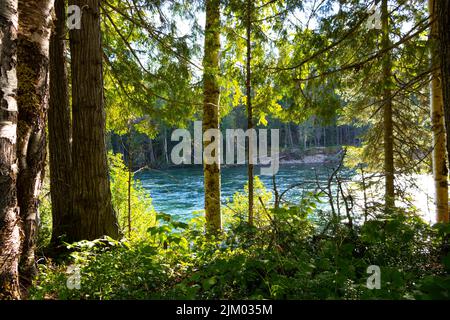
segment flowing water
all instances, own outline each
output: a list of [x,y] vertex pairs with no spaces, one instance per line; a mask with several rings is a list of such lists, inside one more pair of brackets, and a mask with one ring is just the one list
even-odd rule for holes
[[[185,221],[192,217],[194,211],[202,210],[204,205],[203,173],[201,165],[184,168],[173,168],[162,170],[147,170],[136,175],[137,179],[141,181],[143,186],[150,194],[153,199],[153,205],[157,211],[171,214],[176,218]],[[282,164],[276,178],[277,189],[279,194],[294,184],[301,184],[288,192],[283,199],[295,203],[299,203],[302,194],[306,191],[317,191],[317,183],[324,187],[336,164]],[[433,184],[432,177],[428,175],[418,175],[414,177],[410,176],[407,180],[397,176],[399,184],[410,192],[412,199],[412,204],[420,210],[425,220],[431,222],[435,221],[433,205]],[[235,192],[243,192],[247,179],[247,168],[244,166],[222,167],[222,203],[231,198]],[[259,176],[269,191],[273,189],[272,177],[266,176]],[[382,200],[383,189],[375,191],[377,199]],[[418,187],[412,188],[411,179],[412,177]],[[259,175],[259,169],[255,167],[254,174]],[[359,176],[353,175],[354,180],[360,180]],[[347,171],[350,178],[352,172]],[[326,201],[323,206],[327,206]]]
[[[150,170],[140,173],[135,177],[141,181],[144,188],[149,192],[153,199],[153,204],[156,210],[160,212],[164,212],[183,220],[189,219],[194,211],[202,210],[204,205],[203,173],[201,165],[187,168],[174,168],[163,170]],[[324,184],[332,170],[332,164],[298,164],[292,165],[286,164],[282,164],[276,178],[277,190],[281,193],[293,184],[302,184],[287,192],[284,198],[295,203],[299,201],[301,194],[305,191],[314,191],[317,187],[317,181]],[[235,166],[222,168],[221,180],[222,200],[231,199],[234,193],[239,191],[243,192],[245,184],[247,183],[247,170],[246,166]],[[268,176],[258,176],[262,181],[268,190],[272,190],[273,186],[272,177]],[[255,174],[259,175],[259,168],[254,169]]]

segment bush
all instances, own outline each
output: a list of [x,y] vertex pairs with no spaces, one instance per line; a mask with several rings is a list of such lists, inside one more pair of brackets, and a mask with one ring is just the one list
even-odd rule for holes
[[[349,225],[339,220],[329,222],[334,224],[327,233],[312,216],[317,214],[316,204],[319,198],[311,193],[297,205],[270,209],[270,198],[264,190],[264,184],[257,182],[258,193],[265,202],[255,211],[265,219],[259,219],[256,226],[248,225],[245,213],[246,194],[236,194],[225,210],[227,217],[227,227],[223,233],[214,237],[205,237],[204,232],[204,216],[197,215],[187,224],[173,220],[169,215],[161,214],[155,215],[159,221],[149,228],[143,240],[131,243],[106,239],[80,242],[71,246],[73,252],[69,261],[63,266],[43,265],[35,286],[30,293],[33,299],[51,298],[64,299],[416,299],[449,298],[449,264],[448,247],[444,247],[449,236],[450,225],[428,226],[414,211],[400,209],[350,229]],[[67,267],[76,265],[80,268],[81,281],[79,290],[70,290],[67,286]],[[369,275],[367,271],[370,265],[379,266],[381,273],[381,288],[370,290],[366,285]]]
[[[152,205],[152,200],[150,194],[144,189],[139,181],[134,179],[134,173],[129,176],[129,172],[122,159],[122,154],[112,154],[111,152],[107,155],[110,163],[111,189],[113,207],[117,214],[121,232],[131,240],[136,241],[144,240],[148,237],[147,230],[150,227],[155,225],[156,221],[156,213]],[[131,179],[131,195],[130,199],[131,205],[131,235],[128,231],[128,196],[129,178]]]

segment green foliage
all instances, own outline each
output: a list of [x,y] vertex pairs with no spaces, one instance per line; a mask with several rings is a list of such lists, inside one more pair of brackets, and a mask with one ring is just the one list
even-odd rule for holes
[[[233,196],[232,201],[228,200],[222,212],[225,226],[235,224],[245,219],[245,218],[248,213],[248,182],[244,187],[244,192],[236,192]],[[262,204],[268,204],[273,197],[272,193],[268,191],[258,176],[254,176],[254,197],[255,201],[254,206],[254,221],[257,226],[263,225],[268,220],[267,211],[269,209]]]
[[132,126],[138,132],[154,136],[158,127],[162,124],[173,126],[185,126],[188,121],[192,120],[197,112],[197,107],[201,101],[198,74],[200,68],[193,60],[198,57],[199,50],[197,40],[198,34],[196,30],[183,36],[179,34],[184,31],[179,29],[180,22],[189,19],[195,27],[196,19],[192,12],[196,5],[182,1],[161,1],[153,2],[136,0],[132,11],[126,2],[114,0],[104,4],[102,21],[103,47],[105,54],[105,95],[108,131],[114,130],[116,133],[123,134]]
[[[156,221],[156,213],[152,205],[152,200],[150,196],[138,180],[134,179],[134,174],[129,172],[123,161],[121,154],[115,154],[109,153],[108,156],[110,164],[111,188],[113,206],[118,216],[119,225],[122,233],[132,240],[142,240],[148,237],[147,229],[155,225]],[[128,201],[129,195],[128,190],[130,182],[131,226],[131,235],[128,234],[129,205]]]
[[[40,272],[38,283],[30,292],[31,297],[35,299],[51,298],[62,299],[97,299],[101,300],[108,299],[140,299],[149,298],[154,292],[163,289],[163,282],[169,271],[166,265],[156,258],[154,248],[143,243],[131,246],[124,242],[118,242],[111,239],[102,240],[86,241],[72,245],[71,249],[79,250],[72,253],[68,266],[40,266]],[[69,266],[80,268],[80,289],[70,289],[67,285],[67,281],[71,275]]]
[[51,239],[52,229],[52,213],[50,193],[50,184],[48,176],[44,179],[41,193],[39,199],[39,231],[37,237],[37,250],[39,251],[45,248],[49,245]]
[[[197,215],[187,224],[175,220],[168,214],[157,214],[158,223],[148,229],[148,238],[130,243],[106,238],[93,241],[85,241],[69,246],[72,251],[70,260],[64,266],[42,265],[40,274],[29,296],[35,299],[277,299],[448,299],[450,260],[448,253],[442,255],[450,231],[449,224],[428,225],[412,210],[398,210],[350,229],[342,222],[333,220],[332,232],[324,233],[323,229],[313,218],[317,213],[318,196],[313,194],[304,197],[298,205],[282,206],[276,209],[270,207],[270,198],[262,183],[258,182],[258,189],[264,197],[265,217],[255,226],[248,226],[245,215],[239,213],[240,208],[245,212],[245,194],[236,194],[232,202],[227,205],[234,209],[227,212],[228,218],[225,231],[216,237],[204,236],[204,215]],[[381,289],[367,289],[366,282],[369,276],[366,271],[370,265],[379,265],[381,273]],[[80,268],[81,282],[79,290],[67,288],[67,267],[76,265]]]

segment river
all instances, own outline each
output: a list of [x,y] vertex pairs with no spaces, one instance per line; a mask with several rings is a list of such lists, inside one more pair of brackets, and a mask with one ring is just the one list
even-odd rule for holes
[[[186,221],[191,218],[194,211],[202,210],[204,206],[203,174],[201,165],[185,168],[173,168],[162,170],[150,170],[142,171],[136,175],[136,179],[140,180],[143,186],[150,194],[153,199],[155,210],[173,215],[177,219]],[[280,193],[293,184],[300,184],[302,185],[293,189],[285,195],[284,199],[298,204],[303,191],[317,191],[317,181],[324,186],[335,165],[319,163],[317,164],[281,164],[280,169],[276,177],[277,188]],[[433,205],[433,183],[431,175],[418,175],[405,179],[398,177],[399,184],[410,193],[412,203],[406,204],[396,203],[400,206],[409,206],[413,205],[420,210],[425,221],[431,222],[435,221]],[[222,202],[232,198],[233,194],[238,191],[242,192],[247,181],[247,168],[244,166],[222,167],[222,195]],[[260,176],[267,189],[272,190],[272,177],[266,176]],[[382,190],[377,190],[378,197],[382,195]],[[255,174],[259,175],[259,169],[255,167]],[[354,179],[358,180],[359,176],[353,175]],[[411,183],[413,177],[415,183]],[[414,189],[411,185],[417,185]]]
[[[136,175],[136,178],[141,181],[142,185],[150,194],[153,199],[153,205],[157,211],[170,214],[181,220],[185,220],[189,219],[194,211],[202,210],[204,205],[203,173],[201,165],[187,168],[173,168],[162,170],[147,170]],[[279,171],[276,176],[276,180],[277,188],[280,193],[287,189],[290,185],[301,183],[302,185],[293,189],[286,194],[285,199],[294,202],[299,200],[303,191],[314,191],[317,186],[317,180],[324,184],[332,170],[333,164],[282,164]],[[231,199],[234,193],[238,191],[242,192],[247,181],[247,168],[244,166],[236,166],[222,168],[221,178],[222,202]],[[273,185],[271,176],[259,176],[265,185],[267,189],[272,190]],[[255,174],[259,175],[259,168],[255,168]]]

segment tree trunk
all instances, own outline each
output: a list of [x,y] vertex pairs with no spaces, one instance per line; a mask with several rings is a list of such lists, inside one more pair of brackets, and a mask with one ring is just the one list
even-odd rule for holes
[[128,131],[127,143],[128,157],[128,171],[127,192],[127,206],[128,204],[127,211],[128,233],[128,238],[131,239],[131,228],[132,230],[131,222],[132,224],[131,217],[131,194],[132,178],[133,172],[132,174],[133,162],[132,140],[132,127],[130,124]]
[[322,135],[322,131],[320,127],[316,123],[317,127],[315,129],[315,147],[320,147],[320,143]]
[[304,150],[306,150],[308,146],[307,144],[308,142],[308,129],[306,125],[305,125],[303,129],[304,134],[303,137],[304,141],[303,139]]
[[148,151],[149,161],[151,165],[156,165],[157,160],[155,156],[155,153],[153,144],[153,140],[150,138],[149,137]]
[[[251,85],[251,35],[252,23],[251,19],[252,11],[252,0],[247,0],[247,4],[246,15],[247,13],[246,31],[247,35],[246,40],[247,49],[246,70],[246,89],[247,109],[247,113],[248,121],[247,126],[248,130],[253,129],[253,112],[252,108]],[[251,162],[253,158],[253,153],[257,151],[252,149],[253,144],[251,138],[251,133],[249,136],[248,152],[248,157],[248,221],[251,226],[254,222],[254,186],[253,169],[253,165]]]
[[[203,133],[209,129],[219,130],[219,110],[220,88],[218,83],[219,65],[220,37],[220,0],[206,0],[206,7],[205,42],[203,65],[204,69],[204,94],[203,117]],[[220,153],[215,155],[216,161],[212,164],[204,164],[205,211],[207,230],[210,234],[222,229],[221,215],[220,190],[221,181],[220,172]],[[211,143],[217,143],[216,153],[221,146],[219,141],[209,142],[204,141],[204,149]]]
[[438,32],[438,22],[436,18],[436,6],[434,0],[429,0],[429,7],[431,26],[430,38],[431,44],[431,64],[433,68],[431,86],[431,113],[433,144],[433,152],[432,156],[433,162],[433,173],[435,185],[435,193],[436,215],[438,222],[444,222],[448,221],[448,171],[446,161],[446,143],[444,117],[444,110],[441,77],[441,71],[439,67],[439,63]]
[[67,237],[70,242],[84,239],[91,240],[107,235],[113,238],[119,238],[119,229],[117,219],[112,206],[106,153],[105,136],[105,118],[102,69],[102,53],[100,23],[100,0],[70,0],[69,4],[78,5],[82,10],[81,28],[70,30],[70,37],[72,81],[72,104],[73,120],[72,165],[73,214],[74,222],[71,234]]
[[50,171],[50,189],[52,205],[52,236],[51,243],[57,247],[61,243],[62,237],[68,233],[68,230],[71,226],[71,215],[70,211],[71,205],[69,194],[71,194],[70,185],[71,160],[70,131],[71,124],[68,91],[68,82],[65,55],[66,19],[66,7],[65,0],[55,0],[55,13],[56,17],[55,26],[50,41],[50,95],[48,117],[49,147]]
[[290,149],[294,148],[293,147],[293,139],[291,130],[290,123],[286,123],[285,125],[286,131],[286,137],[287,147]]
[[[447,141],[446,139],[447,159],[450,159],[450,26],[450,1],[436,1],[435,3],[438,22],[439,42],[439,46],[441,69],[443,100],[443,104]],[[448,210],[446,216],[443,217],[443,221],[449,221],[449,214]]]
[[[385,204],[386,208],[392,208],[395,203],[394,174],[393,133],[393,119],[391,91],[392,83],[392,63],[390,54],[388,50],[383,59],[383,73],[384,79],[383,102],[383,116],[384,138],[384,162],[385,184]],[[382,47],[384,51],[390,46],[389,31],[388,0],[382,0],[382,29],[383,33],[382,40]]]
[[16,145],[17,135],[17,103],[16,99],[17,83],[16,71],[17,59],[17,49],[16,45],[18,26],[17,0],[1,0],[0,5],[0,102],[1,107],[0,114],[0,228],[0,300],[7,299],[20,299],[18,268],[20,255],[21,227],[16,189],[17,171]]
[[111,132],[111,142],[112,150],[114,154],[118,153],[122,153],[123,155],[124,151],[121,142],[121,137],[117,134],[113,132]]
[[166,165],[169,165],[168,149],[167,136],[167,130],[164,126],[164,138],[163,136],[164,142],[163,140],[164,148],[164,156]]
[[341,145],[340,134],[340,128],[337,124],[336,127],[336,145],[339,146]]
[[18,79],[18,104],[19,108],[17,152],[19,171],[17,186],[18,202],[24,227],[24,237],[21,261],[21,278],[26,285],[36,273],[35,259],[34,255],[39,218],[38,209],[39,195],[44,175],[46,152],[46,127],[49,93],[48,86],[49,42],[52,23],[51,14],[53,6],[53,0],[41,0],[33,1],[19,0],[18,5],[19,14],[18,59],[17,75]]

